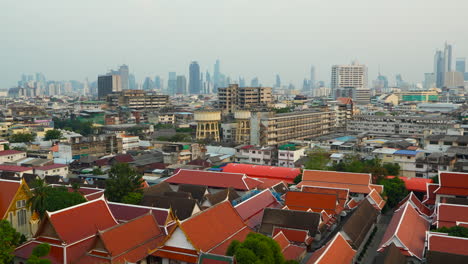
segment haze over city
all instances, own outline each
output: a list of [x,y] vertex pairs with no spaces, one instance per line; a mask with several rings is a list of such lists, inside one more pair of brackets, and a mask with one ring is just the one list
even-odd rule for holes
[[301,1],[249,0],[231,1],[225,0],[179,1],[123,0],[73,1],[45,0],[41,1],[1,1],[0,6],[0,88],[5,89],[15,86],[22,73],[42,72],[51,80],[96,80],[98,75],[121,64],[127,64],[140,83],[147,76],[161,75],[165,78],[170,70],[187,75],[190,62],[194,60],[199,61],[201,72],[212,71],[216,59],[220,59],[223,73],[234,78],[241,76],[249,80],[257,75],[263,85],[273,85],[276,73],[280,75],[284,83],[292,83],[300,88],[303,78],[308,76],[311,65],[315,65],[317,79],[330,83],[330,67],[335,64],[346,64],[353,60],[368,65],[370,81],[376,78],[379,69],[392,83],[396,74],[401,74],[406,81],[423,82],[425,72],[433,71],[433,58],[435,50],[442,47],[445,40],[453,45],[453,57],[468,57],[468,22],[466,18],[468,2],[455,0],[376,1],[370,0],[348,1]]

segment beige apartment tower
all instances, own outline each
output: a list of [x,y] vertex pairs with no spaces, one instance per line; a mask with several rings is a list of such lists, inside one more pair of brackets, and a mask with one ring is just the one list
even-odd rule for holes
[[367,72],[367,68],[365,65],[357,64],[357,62],[353,62],[352,64],[348,65],[336,65],[332,66],[331,87],[332,89],[343,88],[367,88],[368,84]]
[[240,87],[236,84],[232,84],[228,87],[222,88],[218,88],[218,92],[219,108],[228,113],[233,113],[237,110],[248,110],[252,108],[264,107],[269,105],[272,101],[272,87]]

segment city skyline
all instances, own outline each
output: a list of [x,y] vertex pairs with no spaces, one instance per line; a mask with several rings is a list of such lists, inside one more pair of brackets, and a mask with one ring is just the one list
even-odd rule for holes
[[[9,26],[0,28],[2,43],[0,69],[4,75],[0,80],[0,89],[11,88],[22,73],[42,72],[51,80],[72,80],[97,79],[97,75],[118,65],[128,64],[141,82],[147,76],[166,76],[170,70],[188,76],[188,63],[195,60],[199,62],[201,71],[212,70],[214,62],[219,58],[222,63],[222,71],[233,78],[241,76],[248,80],[257,77],[265,85],[274,84],[276,74],[280,75],[283,83],[292,83],[299,88],[304,78],[309,76],[310,65],[314,65],[316,69],[316,79],[329,82],[331,66],[337,64],[345,64],[355,59],[369,68],[369,82],[378,75],[378,64],[382,74],[393,80],[396,74],[402,74],[404,80],[411,82],[422,82],[424,74],[432,71],[434,51],[445,41],[453,45],[453,58],[468,56],[468,38],[462,33],[468,22],[463,19],[468,7],[465,3],[430,1],[405,1],[405,9],[396,8],[398,3],[375,3],[371,1],[359,1],[355,3],[340,2],[338,7],[323,3],[298,1],[292,6],[287,3],[258,0],[254,2],[203,1],[196,3],[185,1],[172,2],[143,0],[127,2],[112,2],[112,12],[103,12],[110,2],[104,1],[93,3],[93,9],[89,11],[83,3],[63,3],[59,1],[48,0],[43,3],[4,3],[0,13],[0,24]],[[26,16],[35,21],[34,25],[26,25],[20,21]],[[87,21],[67,18],[80,17],[86,11]],[[262,22],[258,21],[258,10],[262,10]],[[101,34],[102,28],[106,28],[107,34]],[[113,21],[112,26],[106,21]]]

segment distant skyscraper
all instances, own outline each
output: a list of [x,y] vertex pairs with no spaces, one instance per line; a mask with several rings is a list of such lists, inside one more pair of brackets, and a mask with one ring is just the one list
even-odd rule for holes
[[[121,87],[120,75],[101,75],[103,76],[98,76],[98,97],[101,99],[105,99],[107,95],[112,93],[113,92],[117,92],[122,90]],[[56,85],[55,90],[56,88],[55,94],[59,94],[58,88]]]
[[400,88],[403,87],[405,82],[404,81],[401,74],[397,74],[395,78],[396,80],[396,87]]
[[434,73],[425,73],[424,76],[425,76],[424,83],[424,89],[428,90],[428,89],[436,87],[436,77]]
[[157,90],[161,90],[162,88],[162,81],[160,77],[161,76],[155,76],[154,81],[154,85]]
[[190,64],[189,69],[189,93],[192,94],[200,94],[201,91],[200,68],[197,62],[195,61],[194,61]]
[[129,89],[136,90],[137,88],[137,86],[134,74],[129,74],[128,81],[129,79]]
[[241,77],[239,77],[239,87],[246,87],[246,85],[245,78]]
[[452,45],[445,43],[444,52],[444,66],[445,72],[451,72],[452,70]]
[[220,84],[221,80],[220,63],[219,59],[217,59],[215,64],[214,66],[213,81],[213,85],[214,91],[212,92],[217,92],[217,89],[221,86]]
[[169,72],[168,85],[167,89],[168,89],[167,93],[170,95],[172,95],[176,94],[177,90],[177,81],[176,72]]
[[465,73],[466,71],[466,58],[462,57],[464,58],[457,58],[456,61],[456,71],[458,72]]
[[176,94],[186,94],[187,92],[186,93],[187,82],[186,77],[182,75],[178,75],[176,79]]
[[444,51],[437,50],[434,57],[434,73],[436,80],[436,84],[437,88],[440,88],[444,86],[445,80],[444,80],[446,71],[447,72],[451,72],[452,70],[452,46],[446,43],[445,44]]
[[316,82],[316,77],[315,66],[311,66],[310,79],[310,88],[313,89],[315,88]]
[[387,89],[389,87],[388,83],[388,79],[387,77],[382,75],[379,72],[379,76],[378,74],[377,81],[378,79],[380,86],[381,84],[381,88]]
[[143,90],[148,91],[150,91],[154,89],[154,83],[151,77],[146,77],[143,84]]
[[119,74],[121,78],[122,91],[123,90],[128,90],[129,88],[129,68],[128,66],[124,64],[119,67]]
[[260,87],[258,78],[256,77],[254,77],[251,81],[251,85],[249,86],[254,87]]
[[281,87],[281,79],[278,73],[276,76],[275,88],[276,86],[277,88]]

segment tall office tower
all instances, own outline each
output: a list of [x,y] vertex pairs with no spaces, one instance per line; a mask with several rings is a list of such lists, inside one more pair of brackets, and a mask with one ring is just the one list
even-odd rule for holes
[[273,86],[277,88],[281,87],[281,79],[279,75],[279,74],[276,75],[276,79],[275,86]]
[[121,80],[122,90],[128,90],[129,88],[129,69],[128,65],[124,65],[126,64],[119,66],[119,71],[118,71],[121,78]]
[[332,66],[331,83],[331,89],[346,88],[366,88],[368,80],[367,79],[367,68],[365,65],[357,64],[357,62],[353,62],[352,64],[348,65],[336,65]]
[[304,79],[303,84],[303,89],[302,87],[303,92],[307,92],[311,91],[311,81],[307,79]]
[[120,75],[100,75],[102,76],[98,76],[98,97],[101,99],[105,99],[107,95],[108,95],[114,92],[118,92],[122,90],[121,87],[121,82]]
[[90,94],[90,90],[88,78],[86,78],[83,86],[83,90],[82,92],[83,96],[91,95]]
[[146,77],[143,84],[143,90],[148,91],[150,91],[154,89],[154,83],[151,77]]
[[181,75],[180,75],[176,77],[176,89],[175,93],[178,94],[187,94],[187,81],[185,76]]
[[431,88],[437,87],[436,86],[436,77],[434,73],[425,73],[424,76],[425,76],[424,81],[424,89],[427,90]]
[[197,62],[195,61],[194,61],[190,64],[189,69],[189,94],[200,94],[201,90],[200,83],[200,68]]
[[441,88],[443,85],[443,80],[445,72],[444,67],[444,57],[442,51],[438,50],[437,50],[434,57],[434,73],[436,80],[436,87]]
[[135,90],[137,89],[137,85],[134,74],[129,74],[128,81],[129,79],[129,89],[131,90]]
[[204,83],[206,93],[209,94],[211,94],[213,91],[213,82],[210,74],[207,69],[205,76],[205,85]]
[[220,63],[219,58],[216,62],[214,66],[213,81],[213,85],[214,91],[212,92],[217,92],[217,89],[223,85],[220,84],[221,80]]
[[396,87],[400,88],[403,87],[405,82],[404,81],[401,74],[397,74],[395,77],[396,83]]
[[466,58],[462,57],[463,58],[457,58],[456,61],[456,71],[459,72],[465,73],[466,71]]
[[452,46],[446,43],[445,44],[444,51],[437,50],[434,57],[434,72],[436,79],[436,84],[437,88],[441,88],[444,86],[445,82],[444,77],[445,79],[445,73],[447,72],[451,72],[452,70]]
[[466,71],[466,58],[462,57],[464,58],[457,58],[456,63],[456,70],[457,72],[461,72],[463,74],[465,82],[467,79],[468,81],[468,73]]
[[444,71],[447,72],[451,72],[452,70],[452,45],[445,43],[444,52]]
[[315,66],[311,66],[310,79],[310,88],[313,89],[315,88],[316,82],[316,77]]
[[246,85],[245,78],[241,77],[239,77],[239,87],[245,87]]
[[382,75],[381,76],[380,72],[377,78],[377,79],[382,86],[382,88],[387,89],[389,87],[388,83],[388,79],[387,77]]
[[259,86],[259,81],[257,77],[254,77],[251,81],[251,85],[249,86],[254,87],[259,87],[260,85]]
[[162,88],[162,82],[160,76],[155,76],[154,81],[154,85],[157,90],[161,90]]
[[167,92],[169,95],[173,95],[176,94],[177,90],[177,81],[176,72],[169,72],[168,84],[167,88]]

